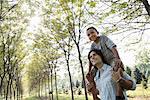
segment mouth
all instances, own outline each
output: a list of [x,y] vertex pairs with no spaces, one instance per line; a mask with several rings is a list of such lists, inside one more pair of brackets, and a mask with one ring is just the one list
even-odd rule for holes
[[91,40],[95,41],[95,36],[94,36],[90,38],[92,39]]
[[94,65],[97,63],[94,61],[91,62],[93,66]]

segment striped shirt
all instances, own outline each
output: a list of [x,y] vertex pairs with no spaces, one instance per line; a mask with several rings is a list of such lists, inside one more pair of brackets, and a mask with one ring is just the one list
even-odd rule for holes
[[112,63],[114,60],[114,56],[111,50],[114,46],[115,47],[117,46],[113,43],[114,42],[107,37],[107,36],[102,35],[98,37],[99,41],[98,43],[93,42],[91,46],[91,50],[96,49],[102,50],[101,51],[107,64],[111,65],[112,67]]

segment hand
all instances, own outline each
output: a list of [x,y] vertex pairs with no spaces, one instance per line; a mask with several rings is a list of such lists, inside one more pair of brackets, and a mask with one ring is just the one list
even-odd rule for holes
[[89,82],[93,82],[94,81],[94,77],[93,77],[91,72],[89,72],[86,76],[86,77]]
[[112,74],[112,78],[115,82],[121,78],[122,78],[123,71],[122,68],[118,68],[118,70],[117,71],[113,71]]
[[94,87],[94,83],[92,82],[88,84],[87,83],[87,88],[89,92],[90,92],[93,87]]
[[95,91],[95,92],[98,96],[99,94],[99,92],[97,88]]

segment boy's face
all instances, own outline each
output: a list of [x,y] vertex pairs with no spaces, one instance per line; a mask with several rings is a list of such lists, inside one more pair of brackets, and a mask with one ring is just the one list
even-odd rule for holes
[[93,51],[90,53],[90,62],[93,64],[91,65],[97,66],[95,65],[99,64],[103,63],[101,58],[98,54]]
[[90,29],[87,31],[87,35],[89,39],[89,40],[94,41],[97,39],[98,34],[94,29]]

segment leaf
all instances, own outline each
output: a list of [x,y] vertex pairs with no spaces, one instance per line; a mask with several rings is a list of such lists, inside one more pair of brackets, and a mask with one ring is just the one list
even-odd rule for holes
[[119,5],[119,9],[122,9],[127,7],[129,5],[127,4],[129,3],[125,2]]
[[89,7],[95,7],[96,6],[96,2],[92,1],[87,3],[91,6]]
[[94,12],[91,12],[90,10],[89,14],[94,15]]
[[111,14],[115,14],[116,12],[116,10],[112,9],[111,8],[111,12],[110,10]]

